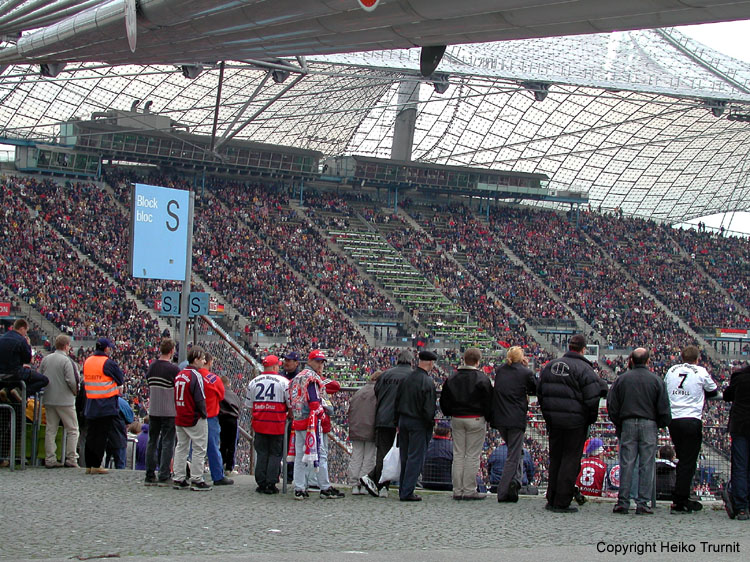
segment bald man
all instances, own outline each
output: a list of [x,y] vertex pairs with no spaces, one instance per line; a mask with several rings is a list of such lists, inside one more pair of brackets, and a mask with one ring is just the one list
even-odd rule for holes
[[629,357],[629,370],[618,377],[610,389],[607,401],[608,413],[615,426],[620,445],[620,484],[617,503],[612,512],[618,514],[627,514],[629,510],[631,485],[637,458],[638,464],[638,488],[636,500],[636,515],[653,515],[653,509],[646,504],[652,496],[658,427],[666,427],[671,420],[670,405],[664,381],[648,369],[649,351],[643,348],[636,348]]

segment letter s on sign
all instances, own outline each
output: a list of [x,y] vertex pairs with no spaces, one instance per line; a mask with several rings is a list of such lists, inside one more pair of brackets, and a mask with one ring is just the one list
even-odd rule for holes
[[171,210],[173,205],[179,210],[179,203],[175,200],[170,200],[167,205],[167,212],[169,216],[175,219],[175,224],[173,225],[170,224],[169,220],[166,221],[166,225],[169,231],[174,232],[178,230],[179,226],[179,218],[177,214]]

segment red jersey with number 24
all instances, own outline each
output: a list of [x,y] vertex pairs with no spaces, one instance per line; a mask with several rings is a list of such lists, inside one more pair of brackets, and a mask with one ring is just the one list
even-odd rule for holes
[[262,373],[252,380],[249,384],[245,399],[245,404],[252,409],[252,427],[255,432],[272,435],[283,435],[285,431],[285,424],[289,407],[287,390],[289,382],[286,378],[275,373]]

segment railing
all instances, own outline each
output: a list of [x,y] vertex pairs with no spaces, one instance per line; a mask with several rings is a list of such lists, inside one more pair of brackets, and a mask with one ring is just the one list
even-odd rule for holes
[[[728,454],[729,440],[726,426],[712,425],[703,425],[703,443],[694,480],[694,489],[701,497],[718,495],[725,482],[729,481],[731,467]],[[535,470],[529,483],[542,490],[546,488],[548,480],[549,452],[549,440],[546,425],[537,404],[531,404],[529,408],[528,421],[523,448],[529,451]],[[598,421],[590,426],[589,436],[601,439],[604,444],[604,452],[601,456],[602,460],[608,464],[608,472],[619,464],[618,453],[618,443],[613,425],[606,414],[606,410],[601,409]],[[346,387],[334,396],[335,412],[333,433],[341,443],[348,443],[347,416],[349,398],[356,389]],[[489,487],[488,459],[492,452],[503,442],[498,431],[489,428],[480,458],[480,469],[477,483]],[[329,470],[331,481],[345,483],[347,478],[348,458],[342,458],[333,463],[329,463]],[[672,445],[667,429],[659,429],[657,446]],[[611,495],[615,495],[614,482],[609,486]],[[436,423],[444,419],[441,415],[436,419]],[[344,454],[342,450],[336,452],[340,456]],[[432,480],[436,480],[428,475],[423,475]]]

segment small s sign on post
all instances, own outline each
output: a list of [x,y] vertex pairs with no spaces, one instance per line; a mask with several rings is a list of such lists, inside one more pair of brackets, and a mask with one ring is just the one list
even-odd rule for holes
[[375,10],[379,2],[379,0],[358,0],[358,1],[360,5],[364,10],[369,12]]

